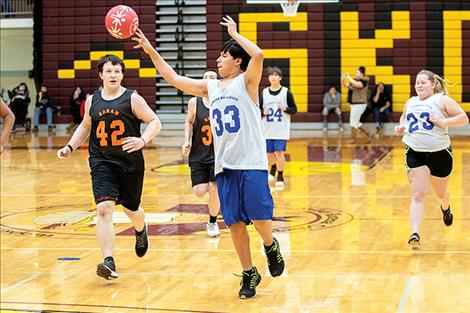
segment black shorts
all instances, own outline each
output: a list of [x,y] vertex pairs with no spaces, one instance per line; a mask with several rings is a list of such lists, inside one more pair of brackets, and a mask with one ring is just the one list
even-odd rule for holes
[[127,173],[121,170],[120,167],[111,164],[103,163],[94,165],[91,169],[92,186],[95,202],[96,204],[108,200],[113,200],[117,204],[121,204],[126,208],[132,211],[137,211],[140,205],[143,186],[144,171],[132,173]]
[[193,162],[190,166],[191,171],[191,175],[192,187],[193,187],[197,185],[212,182],[215,182],[214,171],[215,162],[209,163],[205,163]]
[[452,173],[453,163],[452,147],[449,146],[448,148],[438,151],[434,152],[418,152],[414,150],[407,146],[406,149],[406,165],[407,169],[412,169],[424,166],[428,167],[432,176],[443,178],[448,176]]

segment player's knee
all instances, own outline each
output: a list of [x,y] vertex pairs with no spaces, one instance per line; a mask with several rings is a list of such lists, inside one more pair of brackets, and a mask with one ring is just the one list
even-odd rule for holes
[[112,202],[108,201],[104,201],[97,204],[97,212],[99,216],[99,217],[104,218],[110,217],[112,215],[114,207],[114,205]]
[[416,202],[420,203],[425,201],[427,194],[425,192],[419,191],[414,191],[412,195],[413,201]]
[[201,184],[193,187],[193,191],[195,195],[199,197],[203,197],[208,191],[208,184]]

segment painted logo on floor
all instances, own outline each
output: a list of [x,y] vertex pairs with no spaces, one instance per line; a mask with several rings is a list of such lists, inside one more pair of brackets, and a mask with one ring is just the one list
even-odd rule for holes
[[[22,212],[6,214],[0,218],[2,233],[31,236],[46,237],[96,236],[96,210],[90,205],[67,205],[65,206],[57,206],[41,207],[35,210],[23,210]],[[165,236],[206,235],[206,224],[208,220],[208,210],[207,205],[199,204],[180,204],[161,212],[146,212],[146,218],[148,225],[149,236]],[[349,222],[353,219],[353,215],[340,210],[325,208],[308,208],[303,210],[284,208],[276,210],[284,213],[273,217],[273,224],[274,232],[293,232],[311,230],[319,230],[339,226]],[[134,230],[125,214],[117,209],[113,215],[113,219],[117,236],[125,236],[134,237]],[[230,232],[225,227],[223,220],[219,217],[218,225],[222,232]],[[254,231],[254,227],[249,227],[249,231]]]

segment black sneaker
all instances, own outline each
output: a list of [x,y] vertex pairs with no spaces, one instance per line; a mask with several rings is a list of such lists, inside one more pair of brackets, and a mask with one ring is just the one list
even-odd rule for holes
[[240,283],[240,287],[239,296],[240,299],[245,299],[254,297],[256,294],[256,286],[258,286],[261,280],[261,277],[256,267],[253,267],[251,275],[243,270],[242,275],[242,279]]
[[273,238],[273,243],[269,250],[265,247],[265,252],[267,257],[268,267],[272,277],[280,276],[282,273],[284,269],[285,264],[282,256],[280,251],[280,247],[278,242],[276,238]]
[[444,224],[447,226],[451,226],[453,222],[453,215],[451,211],[450,206],[449,207],[447,210],[443,210],[441,206],[441,212],[442,210]]
[[101,277],[108,280],[112,280],[118,278],[118,274],[116,271],[115,263],[112,261],[105,260],[104,262],[97,265],[96,274]]
[[420,237],[418,233],[413,233],[410,237],[408,241],[408,243],[413,250],[415,250],[419,249],[420,243]]
[[146,253],[148,251],[149,245],[148,233],[147,228],[147,224],[145,224],[144,227],[142,234],[138,235],[136,231],[135,234],[136,241],[135,246],[135,251],[137,256],[139,257],[143,257]]

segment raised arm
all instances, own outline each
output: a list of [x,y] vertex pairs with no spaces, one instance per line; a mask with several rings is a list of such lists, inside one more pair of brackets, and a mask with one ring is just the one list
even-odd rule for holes
[[6,144],[10,135],[13,126],[15,121],[15,116],[5,103],[1,97],[0,99],[0,115],[3,120],[3,127],[0,139],[0,154],[3,153]]
[[182,151],[183,155],[188,155],[191,149],[192,143],[192,133],[193,125],[195,120],[196,112],[196,97],[194,97],[189,100],[188,105],[188,109],[187,116],[185,120],[184,138],[184,142],[182,146]]
[[263,51],[255,44],[237,32],[237,25],[231,17],[227,15],[228,16],[223,17],[223,22],[220,22],[221,25],[226,26],[229,34],[251,57],[247,68],[244,74],[245,79],[245,83],[248,93],[255,103],[258,99],[258,90],[259,84],[261,80],[263,68],[263,59],[264,61]]
[[88,137],[90,133],[91,127],[91,118],[89,114],[90,109],[92,100],[92,96],[90,96],[86,99],[85,106],[85,113],[82,121],[74,133],[69,141],[64,147],[57,151],[57,156],[62,159],[67,157],[85,141]]
[[365,86],[363,82],[362,81],[358,81],[354,79],[348,74],[347,76],[346,74],[346,78],[349,82],[354,88],[359,89],[365,88]]
[[207,80],[197,79],[192,79],[188,77],[177,74],[173,69],[161,56],[150,43],[149,41],[139,28],[136,32],[137,37],[131,38],[138,43],[134,48],[142,48],[150,57],[157,70],[170,85],[187,93],[193,95],[203,97],[207,97]]

